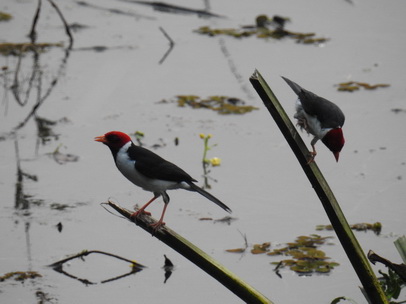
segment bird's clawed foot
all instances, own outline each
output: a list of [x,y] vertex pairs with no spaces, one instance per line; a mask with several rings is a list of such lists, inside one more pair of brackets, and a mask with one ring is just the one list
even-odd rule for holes
[[151,213],[144,210],[144,209],[140,209],[136,211],[130,215],[130,218],[135,219],[142,215],[146,215],[150,216],[151,214]]
[[[134,220],[137,220],[140,216],[145,215],[150,216],[151,214],[152,213],[148,212],[141,208],[141,209],[138,210],[130,215],[130,218]],[[164,223],[161,217],[161,219],[155,223],[149,225],[153,230],[153,231],[152,235],[154,236],[157,231],[163,226],[165,225],[165,221]]]
[[165,225],[165,222],[164,222],[160,220],[159,221],[153,224],[149,225],[149,226],[153,228],[154,232],[154,233],[160,229],[161,227]]
[[314,148],[312,152],[311,150],[310,154],[309,152],[310,156],[308,160],[307,165],[310,165],[308,164],[313,163],[317,154],[317,153]]

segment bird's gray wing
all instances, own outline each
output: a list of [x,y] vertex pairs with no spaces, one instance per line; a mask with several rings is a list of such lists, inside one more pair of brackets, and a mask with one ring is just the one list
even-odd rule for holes
[[306,113],[310,115],[315,116],[319,119],[322,128],[333,128],[342,127],[345,121],[345,117],[343,113],[339,107],[335,104],[326,99],[319,96],[303,88],[294,82],[284,77],[282,77],[292,89],[298,96],[301,102],[303,109]]

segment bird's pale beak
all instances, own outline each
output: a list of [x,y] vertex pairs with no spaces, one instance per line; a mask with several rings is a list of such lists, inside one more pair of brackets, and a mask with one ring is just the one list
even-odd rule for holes
[[335,152],[333,153],[336,160],[337,163],[339,159],[339,156],[340,152]]
[[106,143],[107,141],[104,135],[100,136],[98,136],[93,139],[98,142]]

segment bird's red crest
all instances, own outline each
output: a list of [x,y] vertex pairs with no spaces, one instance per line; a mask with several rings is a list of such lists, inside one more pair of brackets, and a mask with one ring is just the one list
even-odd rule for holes
[[95,138],[95,141],[101,142],[105,144],[111,148],[113,148],[117,150],[127,143],[127,142],[131,141],[131,138],[126,134],[122,132],[116,131],[112,131],[100,136]]
[[124,143],[131,141],[131,140],[130,136],[125,133],[118,131],[113,131],[106,133],[104,136],[108,139],[115,141],[120,141]]
[[331,130],[323,137],[322,141],[333,153],[341,151],[344,145],[345,141],[342,130],[341,128],[336,128]]

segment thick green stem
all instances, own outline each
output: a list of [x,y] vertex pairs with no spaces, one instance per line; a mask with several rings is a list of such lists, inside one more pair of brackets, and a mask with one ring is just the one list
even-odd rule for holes
[[250,78],[251,82],[278,126],[298,160],[319,198],[341,243],[361,282],[370,302],[376,304],[384,304],[388,303],[383,291],[364,253],[352,231],[332,191],[315,162],[308,164],[308,159],[309,151],[294,126],[276,97],[258,71],[256,71]]
[[272,302],[252,287],[200,249],[165,225],[157,231],[154,231],[150,225],[156,221],[151,217],[146,215],[142,216],[134,222],[134,221],[131,217],[132,212],[119,206],[113,202],[109,201],[107,204],[125,217],[153,235],[158,239],[182,255],[217,280],[240,298],[247,303],[272,304]]

